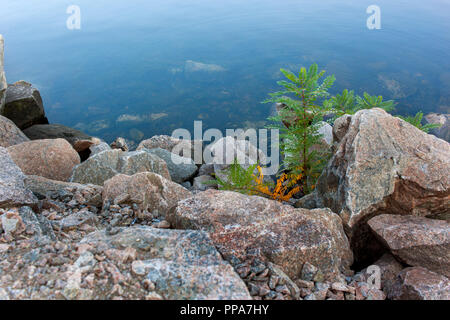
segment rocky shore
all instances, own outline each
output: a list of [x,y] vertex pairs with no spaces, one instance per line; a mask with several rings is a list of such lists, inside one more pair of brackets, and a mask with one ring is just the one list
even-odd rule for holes
[[450,145],[448,141],[449,115],[427,115],[427,121],[444,124],[438,131],[428,134],[380,109],[363,110],[337,119],[323,142],[334,152],[313,193],[297,200],[283,203],[261,197],[220,190],[215,185],[203,183],[220,174],[223,167],[209,164],[196,165],[189,157],[180,165],[173,160],[185,155],[171,153],[179,143],[193,149],[193,142],[178,140],[168,136],[155,136],[143,141],[133,151],[122,137],[110,144],[74,129],[57,124],[49,124],[39,91],[30,84],[22,81],[7,85],[3,69],[3,40],[0,35],[0,299],[240,299],[275,300],[450,300]]

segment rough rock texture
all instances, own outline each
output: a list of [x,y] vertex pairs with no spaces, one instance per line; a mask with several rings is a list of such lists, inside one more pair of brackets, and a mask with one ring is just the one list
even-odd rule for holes
[[294,278],[298,276],[305,262],[309,262],[321,270],[327,277],[331,278],[341,270],[345,271],[352,264],[352,254],[339,217],[327,209],[308,210],[304,209],[295,209],[291,206],[281,204],[278,202],[255,196],[248,196],[233,192],[212,190],[207,190],[187,199],[180,201],[177,207],[170,211],[167,219],[175,228],[186,229],[200,229],[208,232],[216,246],[226,259],[230,259],[234,256],[243,257],[256,253],[261,258],[279,265],[289,277]]
[[120,137],[119,137],[112,143],[111,143],[110,147],[113,149],[119,149],[123,151],[129,151],[130,149],[127,142],[124,138]]
[[[390,253],[385,253],[382,257],[371,265],[378,267],[380,271],[380,276],[381,283],[380,281],[381,288],[386,295],[390,291],[397,279],[397,275],[402,271],[404,267]],[[360,273],[364,281],[369,277],[373,275],[373,271],[369,272],[365,267]]]
[[99,153],[89,158],[78,166],[74,168],[71,181],[83,184],[88,184],[103,185],[105,181],[120,173],[130,175],[141,172],[154,172],[170,180],[170,175],[164,160],[144,150],[130,152],[126,152],[116,149]]
[[448,142],[450,142],[450,114],[443,114],[431,113],[425,116],[425,118],[426,122],[432,124],[439,124],[442,126],[439,128],[437,128],[430,130],[430,133]]
[[0,207],[5,208],[23,205],[35,205],[37,202],[37,198],[32,193],[32,192],[26,189],[24,183],[25,176],[20,169],[11,158],[6,148],[0,147]]
[[4,69],[4,40],[2,35],[0,33],[0,110],[2,110],[4,106],[5,100],[6,95],[5,94],[7,88],[7,84]]
[[104,205],[107,202],[118,204],[125,203],[133,203],[138,205],[141,210],[148,210],[156,214],[165,215],[168,210],[177,204],[178,201],[190,197],[192,194],[182,186],[164,178],[158,174],[147,172],[143,172],[130,176],[122,174],[117,175],[104,183],[103,198]]
[[80,158],[78,154],[66,140],[62,139],[46,139],[44,140],[36,140],[23,143],[9,147],[8,151],[14,161],[26,175],[36,175],[55,180],[68,181],[72,173],[73,168],[80,163]]
[[401,119],[392,116],[380,109],[358,111],[351,119],[346,134],[340,133],[343,137],[338,146],[336,151],[319,179],[315,193],[316,207],[328,207],[341,216],[357,260],[362,261],[370,258],[374,251],[382,250],[373,239],[366,223],[370,218],[383,213],[409,214],[423,216],[431,216],[445,213],[450,210],[450,144],[431,135],[425,133]]
[[82,152],[89,148],[93,143],[90,136],[80,131],[63,125],[55,124],[48,124],[46,125],[34,125],[24,130],[25,135],[32,140],[49,139],[54,139],[61,138],[67,140],[77,152]]
[[23,142],[30,141],[18,127],[10,120],[0,115],[0,146],[6,148]]
[[86,185],[68,182],[57,181],[38,176],[28,175],[24,180],[26,188],[31,191],[40,199],[57,194],[55,195],[66,197],[75,194],[80,194],[76,198],[78,203],[82,205],[91,205],[97,207],[102,207],[102,197],[103,187],[90,184]]
[[422,217],[412,216],[388,215],[380,215],[368,221],[370,227],[376,235],[390,250],[395,256],[408,265],[413,266],[420,266],[441,274],[450,277],[450,225],[447,221],[441,220],[434,220]]
[[186,157],[194,160],[194,145],[193,141],[189,140],[185,140],[174,138],[170,136],[164,135],[158,135],[146,140],[142,141],[137,148],[137,150],[145,149],[149,149],[160,148],[177,154],[177,155]]
[[7,117],[15,123],[22,130],[36,124],[48,124],[48,119],[46,118],[41,96],[40,95],[39,91],[30,84],[24,81],[19,81],[15,83],[8,85],[6,92],[6,99],[5,104],[1,110],[0,108],[0,115]]
[[388,298],[395,300],[450,300],[450,280],[444,276],[435,273],[421,267],[411,267],[405,269],[398,275],[397,280],[392,289],[389,291]]
[[182,183],[183,182],[191,179],[197,171],[197,167],[192,159],[183,157],[161,148],[156,148],[154,149],[149,149],[148,152],[155,155],[160,158],[164,160],[166,163],[172,180],[178,183]]
[[208,300],[251,299],[246,286],[228,263],[224,262],[212,243],[207,234],[199,231],[163,230],[154,229],[149,227],[137,227],[133,228],[122,228],[120,232],[110,236],[101,231],[93,233],[84,238],[81,242],[97,247],[102,246],[115,249],[132,248],[146,256],[133,262],[132,269],[136,275],[144,276],[154,284],[154,290],[161,296],[166,299]]
[[213,183],[214,181],[214,179],[209,175],[200,175],[202,176],[195,177],[193,183],[193,189],[196,190],[204,191],[207,189],[217,189],[217,184]]
[[94,156],[95,155],[104,151],[108,151],[112,149],[111,148],[107,143],[103,141],[99,141],[98,143],[93,145],[89,148],[90,150],[90,157]]

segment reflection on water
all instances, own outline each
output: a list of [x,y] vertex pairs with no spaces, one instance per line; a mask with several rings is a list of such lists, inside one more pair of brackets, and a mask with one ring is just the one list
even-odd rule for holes
[[277,89],[276,81],[281,78],[280,68],[297,69],[315,62],[338,78],[331,92],[338,92],[345,88],[354,89],[359,95],[365,91],[398,101],[397,114],[424,112],[450,112],[450,18],[450,3],[444,0],[421,1],[417,0],[377,1],[382,13],[382,30],[366,29],[366,8],[373,2],[362,0],[327,0],[323,1],[301,0],[239,0],[223,1],[201,0],[105,1],[78,1],[82,14],[82,28],[78,32],[66,29],[66,10],[72,1],[59,0],[37,1],[18,0],[12,1],[1,0],[0,31],[6,38],[6,69],[8,81],[28,80],[40,89],[50,121],[75,127],[108,140],[120,135],[136,141],[157,134],[169,134],[176,128],[192,129],[194,120],[203,120],[204,128],[262,127],[272,107],[260,103],[268,93]]

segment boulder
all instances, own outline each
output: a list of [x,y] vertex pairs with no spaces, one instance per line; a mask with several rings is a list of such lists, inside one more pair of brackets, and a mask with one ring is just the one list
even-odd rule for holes
[[425,118],[426,122],[430,124],[437,124],[441,125],[441,127],[430,130],[430,133],[448,142],[450,142],[450,114],[443,114],[431,113],[425,116]]
[[90,148],[94,143],[91,139],[93,139],[90,136],[80,131],[63,125],[57,124],[41,124],[39,125],[34,125],[24,130],[25,135],[31,140],[52,139],[57,139],[59,138],[67,140],[77,152],[81,153]]
[[[142,141],[137,148],[137,150],[146,149],[152,149],[159,148],[175,153],[180,156],[188,157],[194,160],[194,145],[193,141],[174,138],[170,136],[164,135],[157,136],[153,136],[152,138]],[[190,152],[186,151],[190,149]]]
[[132,175],[132,176],[121,174],[115,176],[104,183],[103,198],[103,202],[115,203],[119,202],[122,203],[137,204],[141,210],[148,210],[152,212],[156,215],[165,215],[168,210],[177,204],[178,201],[190,197],[192,194],[182,186],[167,179],[157,174],[148,172],[142,172]]
[[5,103],[7,84],[4,69],[4,40],[2,35],[0,33],[0,110],[2,110],[4,106]]
[[24,183],[26,188],[33,192],[38,198],[42,199],[50,195],[59,195],[59,196],[75,194],[77,200],[80,205],[91,205],[97,207],[102,207],[102,197],[103,187],[90,184],[85,185],[76,183],[66,182],[53,180],[38,176],[30,175],[25,177]]
[[444,276],[435,273],[421,267],[410,267],[401,271],[393,288],[389,291],[388,298],[394,300],[450,300],[450,280]]
[[35,206],[37,203],[37,199],[30,190],[26,189],[24,182],[25,176],[18,166],[14,162],[6,149],[0,146],[0,208],[5,208],[26,205]]
[[0,115],[0,146],[6,148],[23,142],[30,141],[21,130],[10,120]]
[[[181,183],[191,179],[197,171],[197,167],[192,159],[183,157],[161,148],[156,148],[154,149],[149,149],[148,152],[153,154],[162,159],[166,162],[171,178],[174,182]],[[146,148],[142,150],[147,150]]]
[[226,191],[206,190],[178,203],[177,207],[172,209],[166,218],[175,228],[204,230],[210,234],[211,238],[218,249],[227,260],[236,257],[243,260],[256,254],[259,259],[277,264],[292,280],[299,276],[304,263],[309,262],[322,271],[326,278],[332,278],[342,271],[346,271],[352,263],[352,254],[339,217],[328,209],[318,209],[314,210],[296,209],[289,205],[285,205],[275,201],[256,196],[249,196],[238,193]]
[[112,149],[111,148],[107,143],[103,141],[99,141],[98,143],[93,145],[89,148],[90,152],[90,157],[91,157],[95,155],[104,151],[108,151]]
[[24,81],[19,81],[15,83],[8,85],[6,91],[6,97],[5,104],[1,110],[0,108],[0,115],[8,118],[14,122],[21,130],[25,129],[36,124],[48,124],[48,119],[46,118],[41,96],[40,95],[39,91],[30,84]]
[[94,232],[85,237],[81,242],[97,247],[104,247],[105,251],[112,249],[132,248],[136,250],[140,260],[135,260],[130,268],[137,277],[145,277],[154,284],[154,291],[163,298],[170,300],[232,300],[237,299],[250,301],[251,297],[244,283],[229,264],[223,260],[206,233],[197,231],[167,230],[159,229],[143,226],[138,227],[122,228],[116,235],[108,235],[103,231]]
[[[403,270],[403,266],[389,253],[385,253],[382,257],[371,265],[378,267],[380,271],[380,282],[381,288],[386,295],[390,291],[397,279],[397,275]],[[361,271],[364,276],[366,281],[374,273],[368,272],[367,268]]]
[[209,175],[200,175],[202,176],[195,177],[193,182],[193,186],[194,190],[197,190],[204,191],[208,189],[217,189],[217,184],[213,183],[214,182],[214,178],[213,178]]
[[170,180],[170,175],[164,160],[144,150],[129,152],[124,152],[118,149],[113,150],[104,151],[94,155],[89,158],[84,162],[74,168],[70,181],[83,184],[93,184],[102,186],[105,181],[120,173],[130,175],[141,172],[154,172]]
[[73,168],[80,163],[80,158],[78,154],[66,140],[62,139],[46,139],[44,140],[36,140],[23,143],[9,147],[8,151],[14,161],[26,175],[36,175],[55,180],[68,181],[72,173]]
[[[450,207],[450,144],[431,135],[427,134],[408,123],[390,115],[382,109],[375,108],[358,112],[352,116],[345,134],[341,131],[338,135],[342,137],[333,156],[320,177],[313,195],[315,207],[327,207],[340,215],[343,221],[357,261],[370,263],[374,255],[381,255],[383,250],[375,240],[366,223],[370,218],[385,213],[393,213],[406,215],[427,216],[439,215],[448,212]],[[341,130],[346,127],[348,116],[343,120],[335,120],[343,123]]]
[[368,221],[370,227],[377,237],[396,257],[408,265],[424,267],[430,270],[441,274],[450,277],[450,225],[447,221],[441,220],[435,220],[422,217],[412,216],[390,215],[379,215]]

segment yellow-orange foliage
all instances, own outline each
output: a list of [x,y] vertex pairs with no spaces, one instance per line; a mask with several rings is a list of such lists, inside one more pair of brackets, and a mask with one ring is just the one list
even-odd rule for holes
[[302,177],[302,175],[288,175],[284,172],[278,180],[272,192],[268,185],[263,183],[264,176],[262,170],[260,166],[258,166],[258,176],[254,175],[253,176],[256,184],[251,192],[251,193],[256,194],[263,195],[278,201],[288,201],[294,195],[300,191],[300,186],[296,186],[287,192],[288,188],[289,188],[296,184]]

